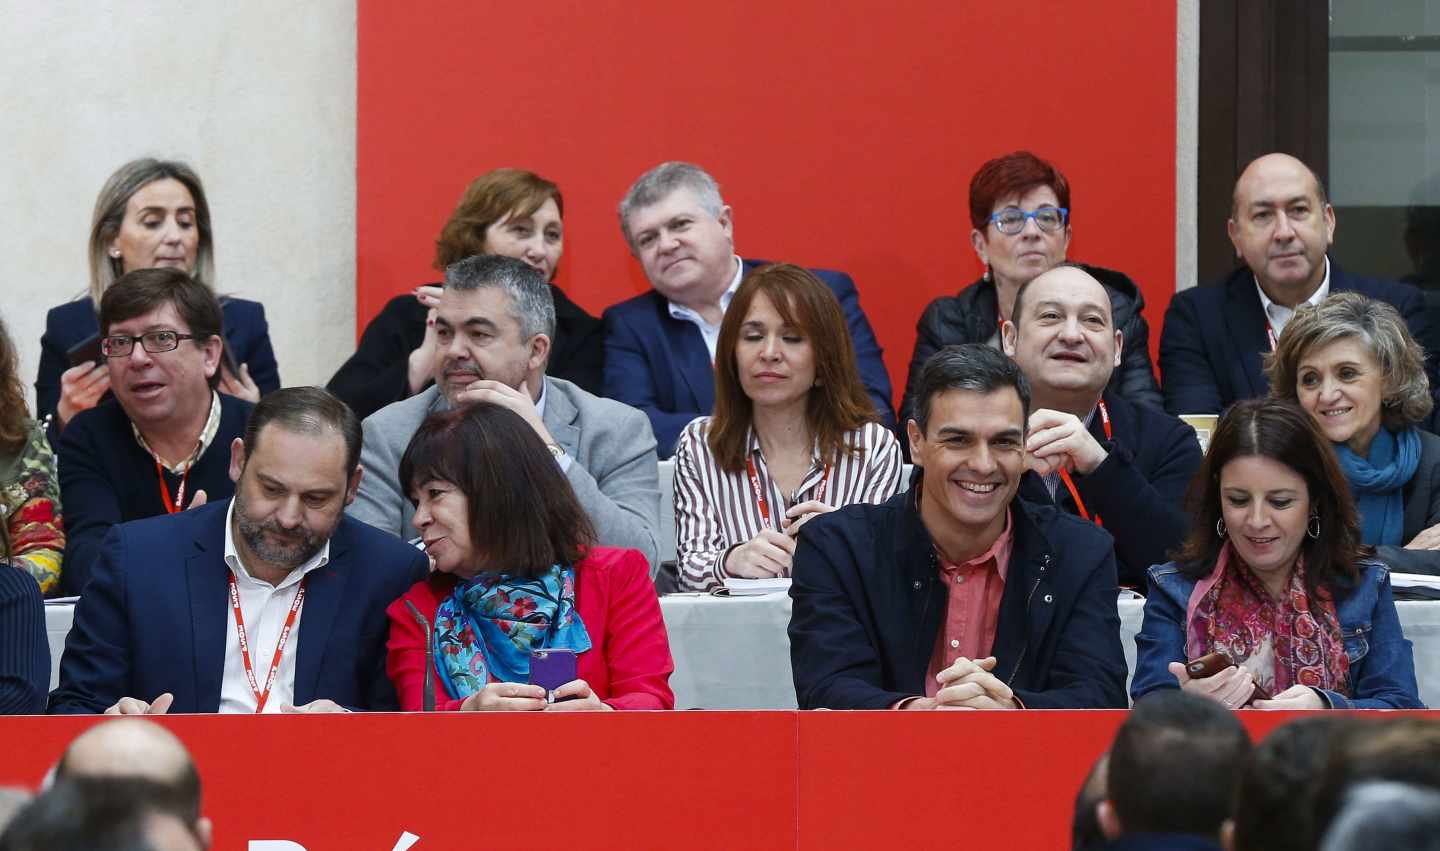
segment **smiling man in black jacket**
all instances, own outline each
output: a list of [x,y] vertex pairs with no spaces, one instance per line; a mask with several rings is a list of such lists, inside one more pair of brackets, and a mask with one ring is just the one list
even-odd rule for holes
[[1120,582],[1144,589],[1148,567],[1169,561],[1168,551],[1179,545],[1189,526],[1183,505],[1185,491],[1203,459],[1195,431],[1173,415],[1131,402],[1110,387],[1112,373],[1119,364],[1123,333],[1115,326],[1107,289],[1083,268],[1061,264],[1021,286],[1011,317],[1002,330],[1003,347],[1025,374],[1034,395],[1027,442],[1029,472],[1021,479],[1020,495],[1030,502],[1052,505],[1102,525],[1113,534]]
[[1015,497],[1026,464],[1025,439],[1031,393],[1022,371],[1003,354],[981,343],[944,348],[924,366],[916,396],[916,416],[906,427],[920,474],[911,489],[878,506],[854,505],[814,518],[801,533],[794,559],[790,637],[794,677],[799,708],[866,709],[1011,708],[1124,708],[1126,667],[1119,637],[1114,550],[1110,536],[1099,527],[1047,506],[1032,505]]

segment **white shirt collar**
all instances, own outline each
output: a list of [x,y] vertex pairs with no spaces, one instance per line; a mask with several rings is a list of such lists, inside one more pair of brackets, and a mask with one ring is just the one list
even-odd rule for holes
[[[263,582],[255,578],[244,564],[236,546],[233,534],[233,521],[236,499],[232,498],[227,509],[225,526],[224,549],[224,560],[239,582],[247,580],[257,583]],[[308,573],[328,564],[329,540],[327,539],[317,553],[289,574],[276,588],[285,588],[298,583]]]
[[540,393],[539,397],[535,402],[536,413],[543,420],[544,416],[546,399],[545,385],[546,383],[543,374],[540,378]]
[[[740,288],[740,280],[744,275],[744,264],[737,255],[734,259],[734,276],[730,280],[730,287],[720,294],[720,308],[721,314],[729,308],[735,291]],[[670,314],[678,320],[685,320],[701,325],[701,330],[710,323],[706,323],[697,311],[692,310],[679,302],[668,300],[664,302],[670,307]],[[716,323],[713,327],[719,330],[720,324]]]
[[[1256,278],[1256,289],[1262,304],[1263,310],[1277,339],[1283,331],[1284,327],[1295,312],[1295,308],[1286,307],[1271,300],[1261,287]],[[1317,305],[1329,295],[1330,269],[1327,255],[1325,259],[1325,272],[1321,284],[1305,303],[1309,305]]]

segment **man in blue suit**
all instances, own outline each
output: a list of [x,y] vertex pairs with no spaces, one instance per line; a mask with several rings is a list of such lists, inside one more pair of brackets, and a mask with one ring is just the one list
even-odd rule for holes
[[[710,414],[714,403],[713,358],[723,315],[744,274],[767,261],[740,259],[734,252],[732,210],[722,200],[717,182],[699,166],[681,162],[666,162],[643,174],[630,188],[619,207],[621,229],[635,257],[639,260],[654,290],[608,308],[604,314],[606,360],[604,370],[604,395],[643,410],[651,420],[661,459],[672,456],[680,433],[692,419]],[[812,270],[838,296],[854,346],[861,378],[885,425],[895,427],[891,387],[880,347],[860,306],[855,284],[844,272]]]
[[347,407],[324,390],[302,386],[268,394],[253,412],[244,435],[231,443],[230,475],[236,482],[235,498],[175,514],[116,525],[106,536],[103,553],[78,606],[61,665],[59,688],[50,695],[50,713],[161,714],[165,712],[306,712],[396,708],[395,696],[385,671],[386,607],[427,573],[425,554],[388,534],[342,515],[360,480],[361,423]]
[[1193,288],[1177,294],[1166,312],[1160,348],[1160,361],[1165,408],[1173,414],[1218,414],[1236,401],[1265,395],[1269,388],[1261,363],[1297,307],[1320,302],[1332,292],[1356,291],[1397,308],[1414,337],[1427,351],[1427,370],[1433,387],[1440,387],[1440,349],[1426,316],[1423,296],[1414,286],[1348,274],[1325,256],[1334,236],[1336,219],[1319,179],[1301,160],[1279,153],[1259,157],[1246,168],[1235,185],[1232,212],[1226,227],[1237,254],[1246,264],[1219,285]]

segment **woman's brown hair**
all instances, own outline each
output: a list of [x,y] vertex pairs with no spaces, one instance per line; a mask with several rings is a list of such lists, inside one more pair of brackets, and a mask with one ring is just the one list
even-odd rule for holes
[[487,228],[510,215],[521,219],[530,217],[548,200],[553,199],[562,218],[564,214],[563,198],[556,184],[529,171],[501,167],[477,178],[468,185],[454,211],[444,226],[437,240],[433,268],[442,271],[450,265],[471,256],[488,253],[485,246]]
[[29,411],[26,403],[24,386],[18,374],[19,365],[17,351],[2,319],[0,319],[0,457],[9,457],[19,452],[24,446],[28,438]]
[[406,449],[399,466],[399,480],[411,500],[416,489],[428,481],[441,480],[457,487],[468,500],[468,527],[481,570],[522,578],[539,576],[555,564],[575,564],[595,540],[594,528],[554,457],[529,424],[511,410],[491,403],[478,404],[433,414],[423,422]]
[[715,404],[708,432],[708,444],[721,468],[735,473],[743,469],[753,407],[740,382],[735,353],[742,325],[756,296],[764,294],[785,323],[799,331],[811,344],[815,367],[815,386],[810,389],[806,407],[807,420],[823,460],[832,463],[843,454],[853,454],[857,449],[846,436],[878,418],[857,371],[853,346],[842,309],[834,293],[811,272],[793,264],[775,264],[754,269],[743,279],[722,319],[715,355]]
[[1312,514],[1319,517],[1319,537],[1305,536],[1300,549],[1306,565],[1307,591],[1313,596],[1323,588],[1334,600],[1343,594],[1359,575],[1356,561],[1373,555],[1373,550],[1361,544],[1359,519],[1351,497],[1349,486],[1330,443],[1310,417],[1295,404],[1270,398],[1237,402],[1220,418],[1203,462],[1187,493],[1187,507],[1194,521],[1188,536],[1174,556],[1186,576],[1196,580],[1212,572],[1225,539],[1217,535],[1217,522],[1222,518],[1220,476],[1226,464],[1239,458],[1256,456],[1271,459],[1291,469],[1305,481]]

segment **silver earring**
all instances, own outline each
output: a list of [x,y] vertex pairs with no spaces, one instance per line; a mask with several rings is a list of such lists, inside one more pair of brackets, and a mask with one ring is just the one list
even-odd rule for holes
[[1227,532],[1223,517],[1217,519],[1216,526],[1216,533],[1218,537],[1225,539]]
[[1318,514],[1311,514],[1307,523],[1307,535],[1313,539],[1319,539],[1321,532],[1321,524]]
[[982,277],[982,280],[989,282],[991,279],[991,271],[988,264]]
[[110,252],[110,256],[117,259],[121,257],[121,252],[117,249],[112,249]]

